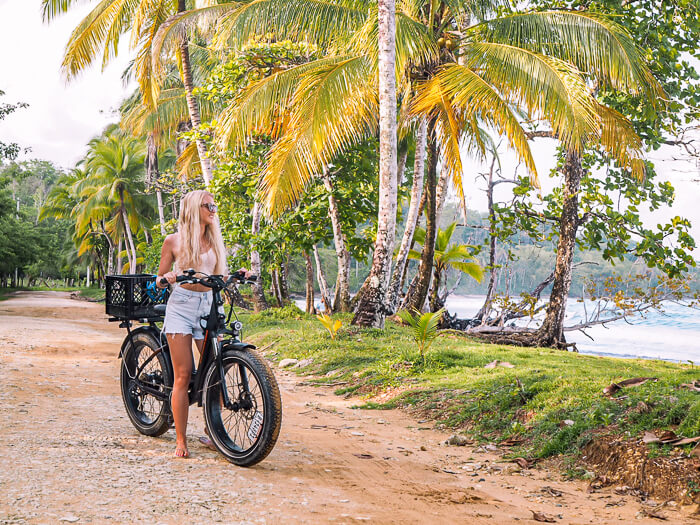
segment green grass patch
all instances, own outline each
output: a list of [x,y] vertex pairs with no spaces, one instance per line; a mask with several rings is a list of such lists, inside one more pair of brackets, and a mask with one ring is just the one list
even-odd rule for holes
[[105,290],[97,287],[92,287],[88,288],[82,287],[58,287],[36,286],[31,287],[13,288],[0,288],[0,301],[5,300],[10,298],[14,292],[25,291],[49,291],[72,292],[77,292],[81,295],[89,298],[95,301],[102,302],[105,298]]
[[[521,348],[487,344],[454,334],[442,335],[434,343],[423,362],[409,329],[388,321],[385,331],[350,326],[351,315],[338,315],[344,324],[334,341],[315,318],[288,307],[283,310],[241,315],[246,327],[245,337],[261,347],[272,344],[268,354],[275,358],[313,359],[313,364],[298,372],[322,377],[321,384],[341,384],[335,394],[356,396],[368,408],[415,407],[447,428],[467,432],[479,440],[494,442],[516,437],[524,440],[512,453],[536,457],[545,457],[557,454],[574,454],[589,441],[593,432],[601,428],[631,436],[638,436],[645,430],[674,429],[688,438],[700,434],[700,394],[678,387],[699,378],[700,371],[690,364],[677,364],[663,361],[619,359],[586,355],[541,348]],[[611,399],[602,395],[603,388],[613,382],[634,377],[657,377],[658,381],[624,389]],[[399,392],[384,403],[371,402],[372,396],[386,391]],[[485,365],[495,360],[510,362],[514,368],[485,369]]]

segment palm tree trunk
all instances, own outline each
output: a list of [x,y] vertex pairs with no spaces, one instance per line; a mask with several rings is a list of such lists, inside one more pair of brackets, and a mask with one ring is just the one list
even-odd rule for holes
[[160,189],[157,189],[156,192],[159,219],[160,227],[160,232],[162,236],[166,235],[165,223],[164,214],[164,205]]
[[315,244],[313,248],[314,256],[317,268],[317,278],[324,306],[326,313],[330,313],[332,310],[332,306],[331,302],[330,295],[325,275],[322,268],[321,261],[317,246]]
[[333,311],[349,312],[350,308],[349,275],[350,263],[350,257],[346,245],[347,241],[342,231],[342,227],[340,221],[340,215],[336,199],[333,193],[333,188],[328,171],[324,170],[322,177],[325,188],[328,192],[329,212],[333,230],[335,247],[338,264],[338,271],[336,291],[336,299],[333,306]]
[[279,273],[278,269],[274,269],[270,271],[271,275],[272,293],[274,297],[278,307],[282,307],[283,305],[279,287]]
[[291,303],[289,292],[288,277],[288,262],[282,261],[280,264],[279,275],[278,273],[279,281],[279,291],[283,306]]
[[445,305],[440,300],[439,292],[439,288],[441,284],[441,271],[436,265],[433,272],[433,282],[429,301],[430,311],[432,312],[436,312]]
[[303,254],[305,261],[306,276],[305,293],[306,294],[305,311],[308,314],[315,314],[316,312],[315,308],[313,280],[314,276],[312,263],[308,252],[304,249]]
[[128,252],[130,247],[130,273],[135,274],[136,272],[136,250],[133,239],[132,233],[130,227],[128,216],[124,203],[124,197],[123,190],[119,189],[120,202],[120,206],[122,217],[124,229],[126,233],[128,242]]
[[379,167],[380,189],[377,233],[369,282],[369,286],[362,296],[352,323],[361,326],[384,327],[386,293],[389,283],[395,235],[397,198],[397,142],[395,56],[395,0],[378,0],[378,67],[380,154]]
[[572,265],[576,241],[576,233],[579,225],[578,208],[578,193],[584,172],[579,155],[573,152],[567,152],[564,168],[564,188],[562,212],[560,220],[559,238],[552,290],[545,319],[537,334],[537,345],[560,348],[566,348],[566,343],[563,332],[563,325],[572,276]]
[[124,222],[124,226],[128,242],[128,251],[130,252],[129,263],[130,266],[129,269],[132,274],[136,273],[136,249],[134,244],[133,237],[130,227],[127,214],[125,208],[122,208],[122,219]]
[[[251,272],[258,277],[253,287],[254,309],[256,313],[270,308],[265,297],[262,279],[262,268],[260,255],[256,248],[251,251]],[[251,234],[254,239],[259,233],[262,208],[261,202],[255,202],[253,209]]]
[[107,272],[108,275],[112,275],[114,270],[114,243],[111,237],[107,233],[105,227],[104,221],[103,219],[100,223],[100,230],[103,235],[106,239],[108,244]]
[[[198,129],[201,124],[201,120],[199,108],[193,94],[194,89],[189,51],[189,46],[186,34],[183,34],[180,46],[180,51],[182,67],[182,79],[185,91],[186,100],[190,118],[193,129]],[[208,154],[207,147],[203,140],[197,139],[196,144],[200,161],[201,170],[204,180],[207,185],[211,182],[213,170],[211,160]],[[186,10],[185,0],[178,0],[178,13]]]
[[117,256],[117,274],[121,275],[123,272],[122,256],[121,256],[123,244],[123,240],[121,236],[119,236],[117,251],[116,258]]
[[152,131],[147,133],[147,154],[145,160],[145,166],[146,176],[145,181],[147,189],[150,189],[151,185],[158,179],[158,150],[156,143],[155,132]]
[[409,288],[409,294],[405,302],[407,308],[421,311],[425,303],[430,285],[432,273],[437,226],[436,222],[437,158],[437,146],[434,125],[431,121],[428,126],[427,156],[428,166],[426,174],[425,189],[426,233],[418,271],[417,280],[413,289]]
[[438,229],[439,229],[441,216],[443,208],[447,193],[449,182],[448,178],[449,172],[443,168],[440,175],[437,185],[436,194],[436,206],[435,221]]
[[401,244],[398,252],[388,292],[387,307],[390,312],[396,312],[402,282],[408,259],[408,254],[410,249],[418,219],[419,204],[423,188],[427,126],[427,122],[423,120],[416,133],[416,145],[413,180],[410,203]]

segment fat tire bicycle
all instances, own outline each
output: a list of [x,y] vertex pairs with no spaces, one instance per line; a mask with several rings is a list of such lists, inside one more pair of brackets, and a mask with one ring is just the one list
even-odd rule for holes
[[[272,451],[279,436],[282,417],[282,406],[279,388],[273,372],[265,361],[255,350],[256,346],[240,341],[242,325],[232,307],[227,317],[218,310],[223,304],[222,293],[229,295],[231,285],[253,282],[254,278],[247,279],[238,271],[226,280],[221,276],[187,270],[177,277],[177,282],[200,284],[211,289],[214,294],[209,314],[200,319],[205,332],[204,343],[198,365],[194,367],[188,393],[190,405],[197,403],[203,410],[207,431],[214,446],[227,460],[239,466],[248,467],[259,463]],[[120,321],[120,327],[128,329],[120,351],[122,361],[120,380],[122,397],[127,414],[135,428],[144,435],[159,436],[171,428],[173,421],[170,402],[173,384],[173,368],[167,341],[158,324],[163,321],[166,304],[152,306],[153,316],[142,319],[142,325],[132,330],[132,319],[113,317],[109,321]],[[219,336],[229,337],[219,342]],[[232,313],[236,319],[231,323]]]

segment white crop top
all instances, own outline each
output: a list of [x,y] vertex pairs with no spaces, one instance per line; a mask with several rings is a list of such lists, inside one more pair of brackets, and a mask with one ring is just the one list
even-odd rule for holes
[[[199,268],[194,268],[195,270],[209,275],[214,273],[216,265],[216,254],[212,247],[206,252],[200,255],[200,263]],[[189,268],[180,268],[177,258],[174,263],[174,267],[173,271],[177,274],[180,274],[182,270],[185,270]]]

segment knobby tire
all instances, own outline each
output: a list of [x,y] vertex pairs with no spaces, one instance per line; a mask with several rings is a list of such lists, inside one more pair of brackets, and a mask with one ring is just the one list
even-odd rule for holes
[[[161,344],[151,335],[144,332],[133,334],[131,342],[127,343],[122,360],[120,379],[122,397],[127,414],[135,428],[141,433],[148,436],[159,436],[166,432],[171,426],[171,408],[168,400],[161,400],[139,388],[135,380],[138,364],[143,362],[160,348]],[[161,351],[141,373],[140,379],[155,388],[168,393],[172,392],[173,380],[171,371],[167,364],[166,358]]]
[[[282,417],[282,408],[280,391],[273,373],[263,359],[256,352],[250,351],[228,350],[223,353],[223,362],[227,388],[231,401],[243,402],[245,406],[237,411],[227,409],[222,402],[218,365],[215,360],[209,367],[205,375],[203,398],[203,408],[205,420],[212,442],[220,453],[230,462],[243,467],[253,466],[263,460],[273,449],[279,435]],[[243,391],[242,384],[241,367],[245,370],[249,385],[249,396]],[[259,425],[261,430],[255,432]]]

